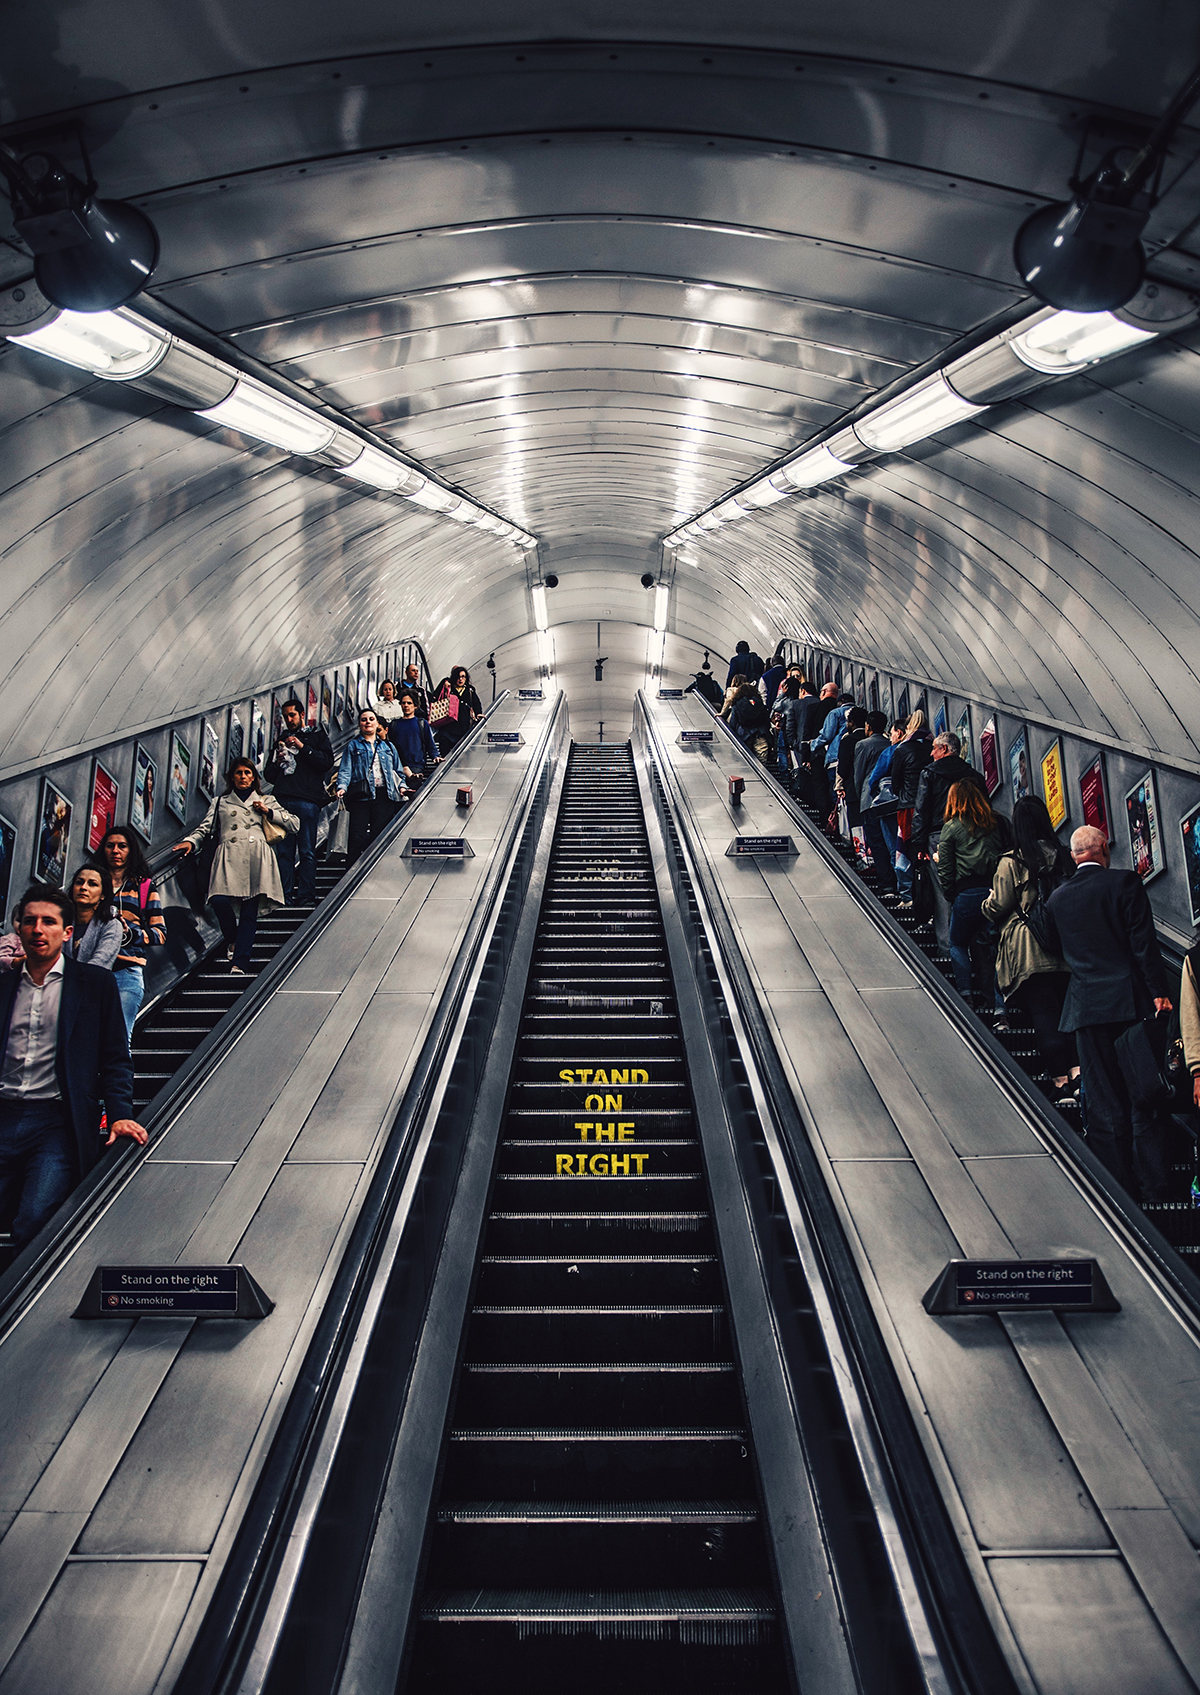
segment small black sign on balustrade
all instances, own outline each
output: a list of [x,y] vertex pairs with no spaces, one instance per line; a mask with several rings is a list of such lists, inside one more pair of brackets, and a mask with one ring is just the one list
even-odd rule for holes
[[415,837],[410,839],[404,854],[415,859],[448,858],[463,858],[474,857],[474,851],[467,839],[446,837],[426,838]]
[[710,729],[685,729],[680,732],[679,741],[681,745],[710,744],[714,741],[714,732]]
[[923,1306],[929,1314],[955,1316],[1005,1311],[1115,1312],[1121,1310],[1097,1261],[1091,1258],[1063,1258],[1055,1259],[993,1261],[962,1259],[951,1260],[924,1295]]
[[261,1319],[269,1314],[275,1305],[243,1265],[193,1266],[170,1265],[166,1266],[101,1266],[94,1269],[83,1297],[73,1316],[80,1319],[161,1317]]
[[539,701],[543,699],[543,690],[539,688],[535,689],[518,689],[518,701]]
[[517,747],[523,745],[523,738],[519,731],[487,731],[487,743],[489,747]]
[[660,700],[669,699],[682,699],[684,692],[682,688],[660,688],[658,692],[658,697]]
[[726,857],[789,855],[798,852],[790,835],[768,836],[739,836],[735,837],[726,851]]

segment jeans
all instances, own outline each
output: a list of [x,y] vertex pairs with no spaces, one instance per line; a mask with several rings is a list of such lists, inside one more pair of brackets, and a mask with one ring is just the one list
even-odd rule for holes
[[249,971],[256,930],[259,907],[259,897],[252,897],[240,901],[228,896],[214,895],[209,903],[214,912],[226,943],[233,946],[232,965],[244,971]]
[[399,804],[389,799],[378,790],[378,798],[366,800],[349,800],[347,804],[350,816],[347,866],[353,865],[369,843],[375,840],[388,826],[399,810]]
[[0,1100],[0,1213],[6,1213],[15,1201],[16,1211],[12,1226],[14,1247],[19,1250],[32,1239],[71,1192],[79,1180],[78,1159],[75,1139],[66,1106],[62,1101],[38,1101]]
[[911,902],[913,892],[911,863],[904,851],[894,816],[881,818],[879,822],[885,842],[893,858],[897,891],[904,902]]
[[127,1031],[127,1038],[131,1044],[134,1024],[144,998],[144,969],[140,966],[121,966],[113,971]]
[[[966,999],[970,999],[972,984],[971,942],[988,927],[979,909],[991,890],[987,887],[967,888],[957,895],[950,910],[948,933],[951,958],[956,989]],[[994,986],[994,964],[989,974]],[[994,991],[989,998],[994,1000]]]
[[[288,834],[274,845],[285,899],[289,905],[309,906],[315,904],[315,857],[317,830],[322,808],[319,802],[280,797],[280,804],[297,817],[300,826],[297,834]],[[297,854],[299,861],[299,875],[296,879]]]
[[892,853],[888,850],[882,819],[866,815],[863,819],[862,828],[874,865],[880,891],[886,893],[895,891],[897,886]]

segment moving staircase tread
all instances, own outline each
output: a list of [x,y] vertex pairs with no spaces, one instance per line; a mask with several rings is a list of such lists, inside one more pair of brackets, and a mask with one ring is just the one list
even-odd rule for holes
[[432,1618],[448,1614],[473,1617],[579,1619],[725,1619],[742,1618],[773,1622],[777,1612],[771,1593],[760,1588],[688,1589],[581,1591],[544,1589],[446,1590],[427,1595],[422,1604],[422,1618]]
[[748,1523],[758,1521],[760,1515],[756,1502],[670,1500],[633,1502],[588,1501],[548,1502],[543,1500],[521,1501],[498,1501],[452,1502],[439,1510],[439,1518],[447,1522],[535,1523],[543,1521],[557,1522],[603,1523],[615,1521],[629,1523]]

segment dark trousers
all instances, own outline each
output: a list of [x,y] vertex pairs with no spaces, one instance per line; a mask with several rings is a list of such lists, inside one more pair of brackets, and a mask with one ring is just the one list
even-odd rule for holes
[[[990,885],[966,888],[958,893],[950,910],[948,940],[956,989],[965,999],[970,1000],[972,985],[971,945],[990,928],[981,911],[982,902],[990,892]],[[985,992],[989,1007],[994,1000],[994,955],[990,955],[991,960],[985,982]]]
[[[287,833],[283,839],[274,844],[284,895],[289,905],[309,906],[315,904],[315,857],[317,830],[322,808],[318,802],[280,797],[281,804],[299,819],[299,833]],[[298,878],[296,872],[297,856],[299,863]]]
[[209,899],[225,941],[233,946],[232,964],[242,970],[249,972],[258,916],[259,897],[248,898],[240,901],[228,896],[216,895]]
[[347,801],[349,820],[347,866],[353,865],[368,845],[381,834],[396,815],[399,806],[380,792],[380,798]]
[[1133,1024],[1124,1022],[1084,1026],[1075,1032],[1085,1095],[1088,1142],[1103,1163],[1130,1194],[1148,1200],[1164,1200],[1170,1195],[1170,1170],[1167,1128],[1160,1115],[1135,1107],[1114,1046],[1117,1038]]
[[1072,1034],[1060,1032],[1059,1026],[1069,981],[1069,972],[1039,972],[1025,979],[1008,998],[1028,1018],[1033,1027],[1035,1041],[1051,1078],[1066,1076],[1077,1063],[1075,1038]]
[[12,1225],[13,1247],[18,1251],[33,1238],[71,1192],[79,1180],[77,1149],[65,1102],[0,1100],[0,1216],[7,1216],[16,1207]]
[[878,817],[863,816],[862,827],[875,869],[880,893],[896,892],[897,887],[892,855],[887,846],[882,825]]

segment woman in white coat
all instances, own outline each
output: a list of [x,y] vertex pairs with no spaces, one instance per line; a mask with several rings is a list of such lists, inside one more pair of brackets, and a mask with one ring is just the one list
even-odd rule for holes
[[228,771],[226,792],[213,802],[202,824],[176,845],[175,852],[188,855],[213,837],[215,846],[207,896],[224,936],[232,974],[248,973],[259,913],[286,904],[276,858],[266,826],[294,835],[300,823],[276,798],[263,796],[258,771],[248,760],[238,760]]

